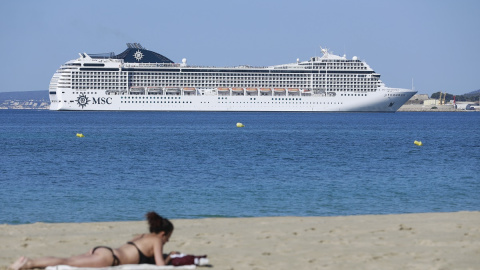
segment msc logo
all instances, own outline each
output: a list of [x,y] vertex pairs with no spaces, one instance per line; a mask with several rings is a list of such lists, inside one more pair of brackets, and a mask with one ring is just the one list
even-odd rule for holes
[[88,97],[84,94],[80,94],[77,99],[77,101],[76,99],[78,105],[83,109],[90,101]]
[[108,97],[97,97],[99,98],[92,97],[92,99],[91,99],[84,94],[80,94],[77,99],[77,103],[82,109],[89,105],[90,101],[92,101],[91,105],[100,104],[112,104],[112,98]]

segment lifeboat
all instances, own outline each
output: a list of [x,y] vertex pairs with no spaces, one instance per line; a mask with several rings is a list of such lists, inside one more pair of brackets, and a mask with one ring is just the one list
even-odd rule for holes
[[246,89],[246,94],[250,96],[255,96],[259,94],[257,93],[259,93],[257,88],[246,88],[245,91]]
[[274,91],[277,93],[281,93],[285,92],[285,89],[283,88],[274,88]]
[[264,93],[270,93],[271,91],[271,89],[269,88],[260,88],[260,91]]
[[301,92],[303,95],[311,95],[312,93],[311,89],[302,89]]
[[183,89],[184,95],[195,95],[196,91],[196,88],[194,87],[184,87]]
[[238,95],[244,95],[244,88],[231,88],[233,94]]
[[130,94],[135,95],[141,95],[145,94],[145,88],[143,87],[137,86],[135,86],[130,88]]
[[225,92],[229,91],[229,88],[224,87],[220,87],[216,89],[220,92]]
[[297,88],[288,88],[287,90],[289,94],[289,95],[293,96],[297,96],[300,95],[299,89]]
[[165,90],[166,94],[173,95],[180,94],[181,90],[180,88],[176,87],[165,87]]
[[147,91],[148,95],[162,95],[163,93],[163,89],[160,87],[147,87]]

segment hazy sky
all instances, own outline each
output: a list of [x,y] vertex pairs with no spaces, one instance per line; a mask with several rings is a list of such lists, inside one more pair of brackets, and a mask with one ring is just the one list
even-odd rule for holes
[[463,94],[480,88],[480,0],[433,0],[371,1],[351,0],[337,1],[263,0],[161,1],[104,1],[96,0],[68,1],[27,1],[0,1],[1,40],[0,45],[3,60],[0,66],[1,81],[0,92],[39,90],[47,90],[52,76],[58,67],[69,60],[77,58],[80,52],[92,53],[121,52],[126,48],[126,43],[139,42],[146,48],[164,55],[178,63],[185,57],[190,65],[225,66],[245,65],[264,66],[295,62],[297,58],[304,61],[315,55],[321,55],[319,47],[327,47],[336,54],[346,54],[348,58],[356,56],[365,61],[377,72],[381,74],[382,81],[389,87],[411,88],[413,79],[415,89],[420,93],[447,92],[453,94]]

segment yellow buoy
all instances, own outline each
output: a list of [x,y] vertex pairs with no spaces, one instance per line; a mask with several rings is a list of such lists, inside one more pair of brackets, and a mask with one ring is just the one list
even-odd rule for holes
[[423,145],[421,141],[419,141],[415,140],[414,143],[414,144],[418,146],[422,146]]
[[239,128],[242,127],[246,127],[241,123],[240,122],[235,125]]
[[77,133],[76,136],[79,137],[84,137],[84,135],[80,133]]

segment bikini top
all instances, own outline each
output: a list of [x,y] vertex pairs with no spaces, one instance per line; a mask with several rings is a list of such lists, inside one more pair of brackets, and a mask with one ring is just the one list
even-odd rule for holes
[[139,256],[139,260],[138,264],[155,264],[155,260],[154,256],[150,257],[148,257],[138,248],[134,242],[128,242],[126,243],[132,245],[137,249]]

